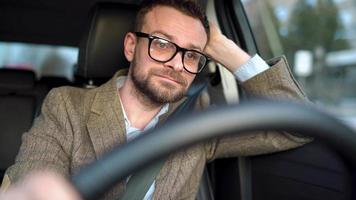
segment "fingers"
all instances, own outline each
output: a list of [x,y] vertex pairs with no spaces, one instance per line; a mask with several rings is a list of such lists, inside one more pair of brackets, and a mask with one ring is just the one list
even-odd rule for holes
[[225,36],[221,32],[217,25],[209,21],[210,27],[210,35],[208,43],[203,51],[216,62],[221,64],[231,72],[235,72],[242,64],[246,63],[249,58],[250,60],[250,55],[240,48],[236,43]]
[[214,57],[215,57],[214,54],[215,45],[217,44],[217,39],[221,33],[219,29],[216,24],[213,23],[209,21],[210,30],[209,39],[207,44],[204,50],[204,54],[205,53],[215,61],[216,61]]

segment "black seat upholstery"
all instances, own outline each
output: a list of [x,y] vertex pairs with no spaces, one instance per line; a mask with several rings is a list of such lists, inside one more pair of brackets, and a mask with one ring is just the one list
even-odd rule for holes
[[72,85],[71,81],[64,77],[52,76],[42,76],[38,82],[38,85],[46,86],[45,87],[47,90],[48,91],[54,88],[62,86]]
[[34,91],[35,85],[35,76],[34,72],[30,71],[6,69],[0,69],[0,146],[0,178],[2,179],[3,174],[7,167],[14,163],[15,156],[16,156],[21,143],[21,135],[30,128],[36,113],[37,104],[38,100]]
[[316,140],[315,142],[306,145],[302,148],[298,148],[293,150],[275,154],[256,156],[251,158],[251,167],[252,189],[254,200],[275,199],[302,200],[321,200],[325,199],[332,200],[347,200],[351,199],[353,190],[352,185],[351,166],[335,151],[328,146]]
[[89,22],[80,45],[79,54],[78,67],[76,73],[77,82],[83,83],[89,85],[98,85],[106,81],[118,70],[122,68],[128,68],[129,64],[126,59],[123,52],[123,44],[126,33],[133,30],[133,26],[134,20],[138,7],[131,5],[116,3],[98,3],[91,11],[89,14]]

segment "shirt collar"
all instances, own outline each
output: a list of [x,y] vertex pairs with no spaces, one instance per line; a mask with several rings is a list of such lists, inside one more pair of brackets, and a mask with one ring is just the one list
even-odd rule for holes
[[[159,121],[159,117],[168,112],[169,107],[169,103],[166,103],[154,117],[146,126],[143,131],[147,130],[156,126]],[[121,102],[120,100],[120,102],[121,106],[125,121],[126,131],[127,134],[134,131],[140,131],[138,128],[131,126],[131,124],[127,116],[124,108]],[[119,76],[116,81],[117,89],[121,88],[127,78],[127,76]]]

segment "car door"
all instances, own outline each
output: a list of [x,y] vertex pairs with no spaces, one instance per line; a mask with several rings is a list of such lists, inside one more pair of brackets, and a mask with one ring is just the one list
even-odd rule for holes
[[[356,105],[356,90],[352,88],[356,84],[355,60],[350,58],[356,49],[354,34],[356,22],[353,17],[356,6],[355,2],[351,0],[335,1],[313,0],[284,0],[268,0],[264,1],[254,0],[230,0],[228,1],[215,1],[212,6],[216,12],[216,19],[224,33],[251,54],[259,53],[265,60],[282,55],[286,55],[294,75],[304,89],[310,100],[323,109],[331,112],[350,125],[355,127]],[[315,141],[301,148],[280,153],[260,156],[218,160],[209,166],[216,199],[233,199],[240,198],[245,200],[274,199],[350,199],[352,194],[352,167],[334,150],[316,138]],[[240,89],[238,97],[244,98],[244,92]]]

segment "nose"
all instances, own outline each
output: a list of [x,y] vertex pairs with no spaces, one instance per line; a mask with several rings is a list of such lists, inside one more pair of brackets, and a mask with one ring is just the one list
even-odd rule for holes
[[179,71],[179,72],[183,71],[183,61],[182,57],[183,52],[177,52],[175,56],[169,61],[165,63],[166,66],[171,68],[175,70],[175,71]]

